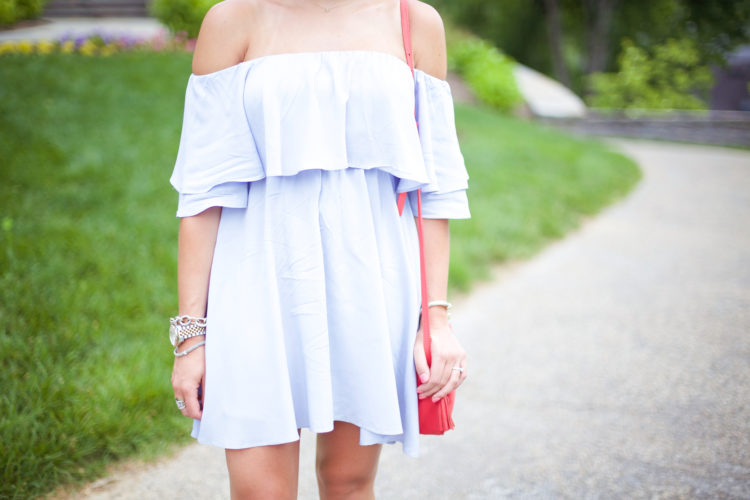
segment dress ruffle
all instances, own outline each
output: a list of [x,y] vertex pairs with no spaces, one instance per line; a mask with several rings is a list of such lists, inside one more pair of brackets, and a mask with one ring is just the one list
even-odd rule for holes
[[[170,181],[179,193],[178,217],[194,215],[213,205],[241,208],[247,203],[247,182],[275,176],[291,176],[310,169],[330,170],[378,168],[398,178],[397,192],[407,192],[422,188],[426,217],[464,218],[469,216],[465,193],[468,177],[456,134],[452,98],[449,84],[416,68],[414,79],[406,63],[393,55],[377,51],[353,50],[280,54],[259,57],[206,75],[190,75],[187,87],[182,131],[176,163]],[[414,125],[415,103],[420,131]]]

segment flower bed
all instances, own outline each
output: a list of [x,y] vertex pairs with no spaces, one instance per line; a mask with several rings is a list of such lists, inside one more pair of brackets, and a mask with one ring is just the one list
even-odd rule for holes
[[118,52],[131,51],[193,51],[195,44],[195,39],[190,39],[183,30],[171,36],[166,30],[152,37],[136,37],[129,35],[120,35],[116,36],[100,33],[95,33],[83,36],[78,36],[67,34],[56,40],[43,39],[39,40],[12,40],[0,42],[0,56],[7,54],[45,54],[58,53],[79,54],[87,56],[108,56]]

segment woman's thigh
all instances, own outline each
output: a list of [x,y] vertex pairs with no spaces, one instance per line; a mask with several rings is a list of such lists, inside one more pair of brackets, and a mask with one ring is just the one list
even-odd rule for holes
[[334,499],[338,498],[355,499],[364,499],[373,498],[373,488],[381,449],[383,445],[373,445],[363,446],[359,445],[360,428],[355,425],[341,421],[336,421],[332,432],[317,434],[316,467],[319,488],[322,499]]
[[299,460],[299,441],[289,443],[241,449],[226,449],[226,458],[230,481],[231,500],[262,499],[297,499]]

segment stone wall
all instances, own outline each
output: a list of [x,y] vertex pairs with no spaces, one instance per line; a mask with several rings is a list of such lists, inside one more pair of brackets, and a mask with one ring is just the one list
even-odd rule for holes
[[46,6],[43,13],[43,17],[148,17],[147,0],[52,0]]
[[599,136],[613,136],[665,140],[693,143],[728,146],[750,147],[750,112],[712,111],[696,113],[685,112],[653,113],[633,115],[617,114],[609,115],[590,113],[584,118],[546,118],[536,117],[539,121],[577,133]]

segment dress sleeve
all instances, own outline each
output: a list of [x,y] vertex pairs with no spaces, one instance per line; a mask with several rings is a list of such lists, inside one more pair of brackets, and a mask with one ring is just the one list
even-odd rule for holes
[[183,122],[177,158],[170,182],[179,194],[177,216],[184,217],[195,215],[213,206],[240,208],[247,207],[248,182],[262,177],[263,170],[245,112],[243,97],[245,73],[239,70],[239,66],[204,75],[191,74],[188,81],[185,99]]
[[[443,218],[452,219],[471,218],[466,193],[468,186],[468,175],[459,145],[455,123],[453,100],[448,82],[418,70],[415,74],[416,117],[418,122],[420,142],[427,172],[431,179],[430,183],[422,189],[422,210],[424,218]],[[410,192],[408,198],[416,215],[417,192]]]

